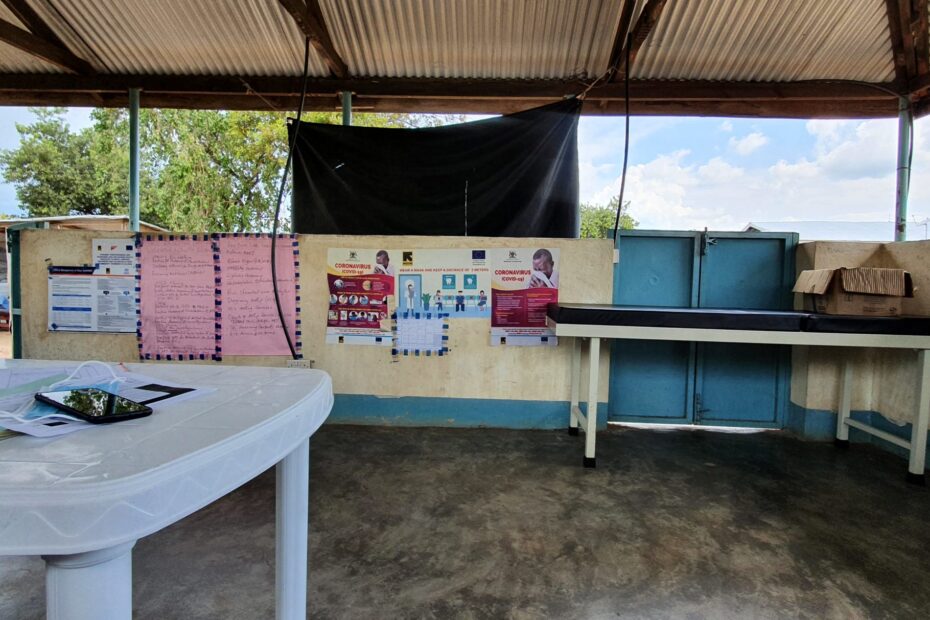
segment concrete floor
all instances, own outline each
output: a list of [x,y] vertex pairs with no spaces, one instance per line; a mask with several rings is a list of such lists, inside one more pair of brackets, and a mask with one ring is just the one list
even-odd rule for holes
[[[731,435],[706,432],[619,430],[599,434],[598,469],[585,471],[581,465],[583,437],[569,437],[565,432],[331,427],[321,430],[312,442],[309,600],[310,618],[930,618],[930,490],[905,484],[906,461],[864,445],[841,452],[829,444],[806,443],[778,434]],[[134,554],[134,617],[144,619],[273,619],[274,475],[268,472],[222,500],[137,544]],[[0,558],[0,619],[44,618],[42,561],[32,558]]]

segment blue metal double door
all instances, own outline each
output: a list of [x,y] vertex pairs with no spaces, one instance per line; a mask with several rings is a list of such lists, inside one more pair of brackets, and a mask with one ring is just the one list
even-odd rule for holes
[[[790,348],[760,345],[619,340],[612,343],[608,418],[613,421],[674,423],[771,428],[782,428],[789,396],[790,370]],[[625,231],[618,236],[619,262],[615,270],[614,303],[633,306],[791,310],[797,235],[792,233],[769,233]]]

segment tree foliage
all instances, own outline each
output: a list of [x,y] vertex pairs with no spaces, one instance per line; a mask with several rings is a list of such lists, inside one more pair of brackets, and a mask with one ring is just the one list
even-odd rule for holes
[[[255,231],[271,229],[280,177],[287,155],[286,113],[154,109],[140,111],[140,218],[179,232],[212,231]],[[63,108],[33,108],[36,119],[33,124],[17,124],[21,144],[15,149],[0,151],[0,166],[4,179],[15,186],[20,205],[31,217],[88,214],[119,214],[128,212],[129,127],[126,109],[95,109],[91,114],[92,126],[73,132],[65,121]],[[458,121],[461,117],[439,115],[357,114],[353,124],[380,127],[412,127],[435,126]],[[341,123],[339,113],[312,112],[302,118],[314,122]],[[283,230],[288,229],[289,187],[282,210]]]
[[[580,208],[581,220],[581,238],[608,238],[612,235],[619,201],[619,197],[613,197],[607,205],[588,203],[582,203]],[[619,229],[635,229],[639,223],[628,213],[630,202],[626,201],[621,211]]]

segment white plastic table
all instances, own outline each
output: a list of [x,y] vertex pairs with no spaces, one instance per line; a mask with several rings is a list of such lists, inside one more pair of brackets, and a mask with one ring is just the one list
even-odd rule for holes
[[[330,376],[319,370],[171,364],[130,364],[128,369],[170,382],[215,389],[213,392],[163,408],[147,418],[107,425],[51,439],[16,437],[0,441],[0,555],[41,555],[46,563],[46,595],[48,619],[91,620],[126,619],[132,616],[131,551],[137,539],[162,529],[218,499],[276,464],[276,606],[278,619],[305,619],[306,607],[309,439],[328,416],[333,402]],[[0,362],[0,368],[15,365],[63,366],[62,362],[14,361]]]

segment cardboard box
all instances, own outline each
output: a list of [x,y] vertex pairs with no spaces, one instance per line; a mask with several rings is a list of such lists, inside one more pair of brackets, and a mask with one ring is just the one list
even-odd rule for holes
[[850,315],[880,317],[885,316],[898,316],[901,312],[901,300],[906,297],[913,297],[913,287],[910,273],[900,269],[872,268],[861,267],[801,271],[792,292],[806,294],[805,306],[809,306],[807,299],[811,299],[812,310],[819,313],[839,315]]

